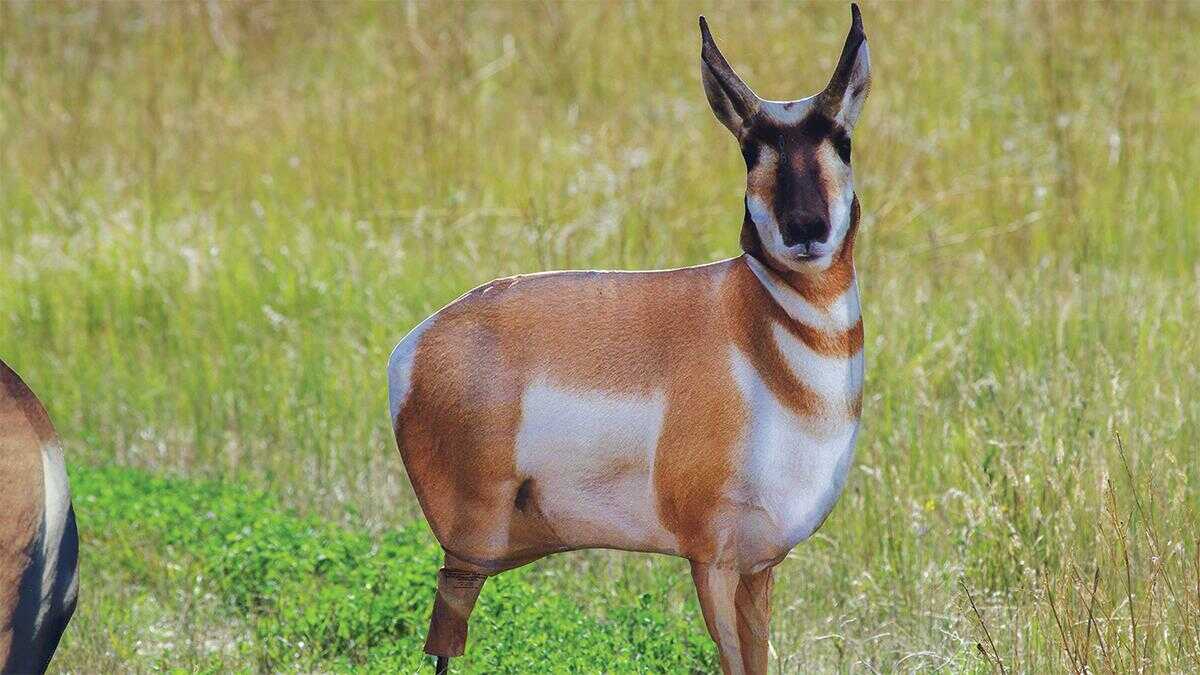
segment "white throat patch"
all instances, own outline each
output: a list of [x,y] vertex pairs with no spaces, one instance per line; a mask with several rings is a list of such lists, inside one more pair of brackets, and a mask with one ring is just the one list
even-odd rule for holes
[[853,281],[848,289],[825,308],[819,307],[811,303],[754,257],[747,255],[745,259],[748,265],[759,281],[777,303],[792,319],[815,329],[831,332],[842,332],[854,327],[861,318],[857,281]]

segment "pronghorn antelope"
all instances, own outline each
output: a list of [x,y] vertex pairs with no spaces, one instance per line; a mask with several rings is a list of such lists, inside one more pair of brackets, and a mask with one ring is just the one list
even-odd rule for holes
[[17,375],[0,360],[0,484],[4,488],[0,495],[0,667],[3,673],[44,672],[74,609],[77,595],[77,536],[61,446],[42,404]]
[[863,334],[852,252],[860,213],[850,167],[850,135],[870,85],[868,50],[857,5],[852,7],[851,27],[833,77],[823,92],[788,102],[761,100],[733,71],[700,18],[702,80],[712,110],[740,143],[748,172],[740,257],[685,269],[642,272],[555,272],[501,279],[478,287],[422,322],[395,347],[389,362],[390,412],[399,449],[421,507],[445,553],[425,649],[442,669],[465,648],[468,619],[486,577],[559,551],[606,548],[673,554],[689,559],[704,617],[726,673],[763,673],[767,670],[769,606],[773,567],[823,523],[841,493],[852,457],[862,402]]

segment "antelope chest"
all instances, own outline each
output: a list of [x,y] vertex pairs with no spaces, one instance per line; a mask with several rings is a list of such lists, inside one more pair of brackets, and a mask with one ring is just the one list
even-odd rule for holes
[[780,557],[819,528],[842,493],[851,464],[858,428],[864,367],[862,350],[848,358],[822,357],[801,345],[785,341],[776,333],[782,354],[798,386],[806,387],[819,398],[818,414],[801,414],[774,394],[755,365],[734,349],[731,358],[734,378],[749,409],[739,479],[731,484],[729,501],[736,505],[737,556],[744,566]]

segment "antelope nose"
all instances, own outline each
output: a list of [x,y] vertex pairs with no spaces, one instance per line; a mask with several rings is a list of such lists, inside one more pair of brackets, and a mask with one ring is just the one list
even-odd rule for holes
[[822,218],[799,218],[788,222],[782,230],[782,237],[785,245],[792,246],[799,244],[809,244],[823,242],[827,239],[830,233],[828,224]]

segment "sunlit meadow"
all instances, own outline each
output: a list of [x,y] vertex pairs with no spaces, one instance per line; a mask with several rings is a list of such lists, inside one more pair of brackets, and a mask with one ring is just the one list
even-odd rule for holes
[[[0,353],[46,400],[76,470],[113,464],[267,490],[292,509],[377,534],[420,518],[387,426],[386,354],[414,323],[469,288],[500,275],[557,268],[662,268],[737,255],[744,170],[736,145],[707,109],[699,81],[696,16],[703,11],[735,68],[765,97],[792,98],[815,92],[828,79],[849,23],[848,5],[640,3],[2,3],[0,18]],[[855,171],[865,219],[857,252],[865,315],[868,379],[858,457],[845,495],[821,531],[778,570],[771,645],[779,671],[1194,671],[1200,658],[1200,116],[1200,3],[928,3],[864,5],[875,83],[855,136]],[[207,578],[167,574],[189,552],[88,534],[87,496],[75,491],[83,539],[81,604],[53,667],[70,670],[267,668],[259,648]],[[529,577],[601,618],[620,600],[646,594],[702,630],[682,560],[593,551],[540,561]]]

